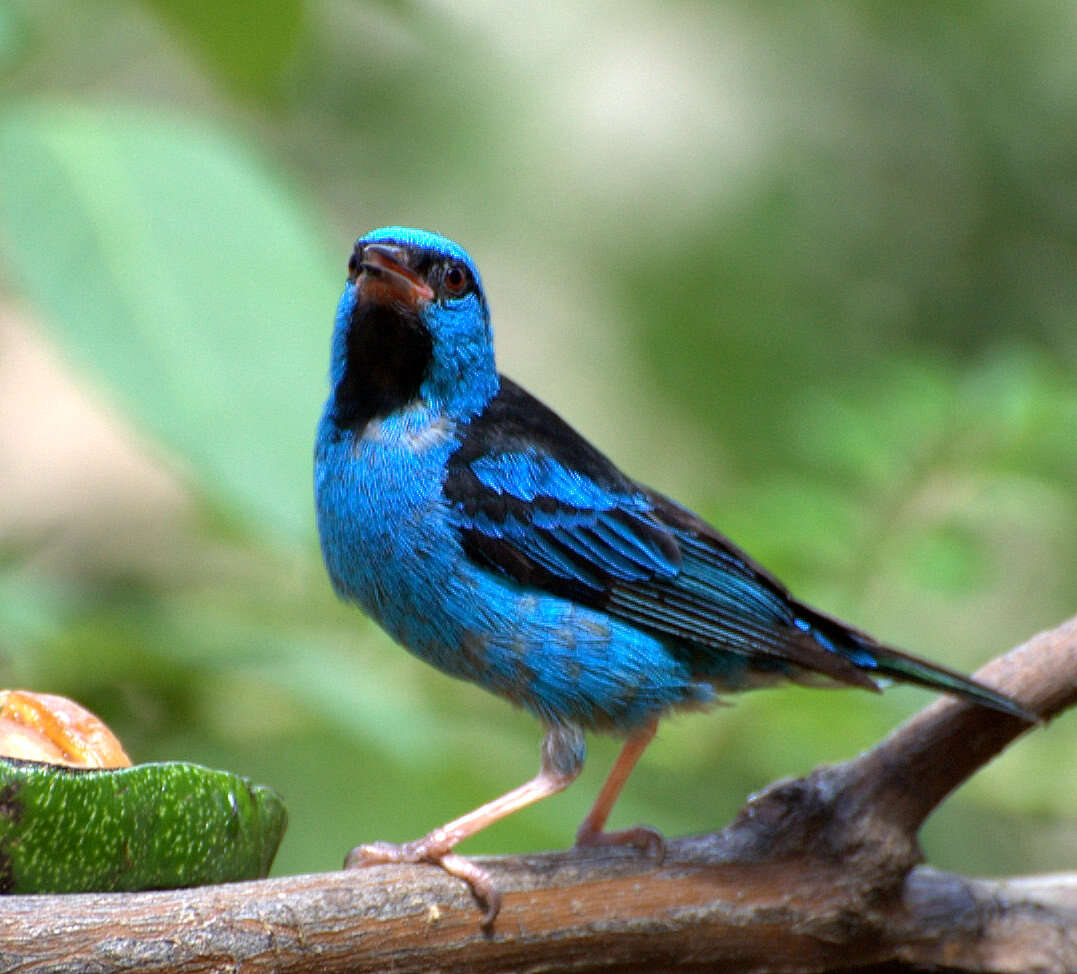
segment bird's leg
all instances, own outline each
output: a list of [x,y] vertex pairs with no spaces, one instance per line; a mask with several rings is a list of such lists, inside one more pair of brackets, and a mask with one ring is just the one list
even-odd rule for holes
[[542,742],[540,771],[534,778],[519,787],[432,831],[423,838],[401,845],[379,842],[358,846],[349,853],[345,861],[345,868],[359,868],[384,863],[429,862],[437,865],[468,883],[477,897],[488,906],[482,925],[489,929],[500,910],[501,896],[488,872],[466,858],[452,853],[452,849],[460,842],[514,812],[563,790],[576,778],[582,769],[586,748],[583,732],[573,725],[549,728]]
[[625,844],[637,846],[653,853],[660,863],[664,857],[664,841],[660,833],[654,829],[643,826],[612,832],[603,831],[609,815],[627,779],[643,752],[655,736],[658,722],[656,718],[643,728],[630,736],[622,749],[591,810],[577,831],[576,846],[617,845]]

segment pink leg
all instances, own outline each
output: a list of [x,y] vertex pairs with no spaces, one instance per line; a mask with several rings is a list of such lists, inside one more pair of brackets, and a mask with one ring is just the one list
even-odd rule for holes
[[630,844],[653,852],[660,863],[664,856],[664,842],[661,835],[654,829],[642,826],[615,832],[607,832],[603,830],[613,806],[630,774],[643,752],[655,736],[658,721],[654,720],[645,727],[628,738],[601,790],[591,810],[578,829],[576,846],[615,845]]
[[540,773],[527,783],[436,829],[421,839],[400,845],[377,842],[356,847],[347,856],[344,868],[360,868],[376,864],[425,861],[435,864],[468,883],[477,897],[488,905],[482,926],[490,928],[501,906],[501,896],[488,872],[467,859],[452,853],[452,849],[460,842],[514,812],[563,790],[577,777],[582,767],[585,750],[583,734],[578,728],[555,728],[548,731],[543,741]]

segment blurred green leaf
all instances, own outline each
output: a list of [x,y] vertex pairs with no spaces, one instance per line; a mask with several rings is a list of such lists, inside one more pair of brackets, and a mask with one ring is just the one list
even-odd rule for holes
[[277,535],[311,537],[310,450],[322,387],[334,293],[333,267],[289,192],[249,151],[213,127],[155,113],[29,103],[0,115],[0,235],[6,260],[38,305],[48,313],[55,337],[75,359],[93,369],[130,414],[195,466],[201,486]]
[[11,3],[0,3],[0,69],[6,68],[13,64],[24,50],[28,39],[29,27],[21,11]]
[[912,580],[930,578],[935,587],[949,594],[959,594],[974,591],[983,584],[986,555],[982,550],[981,537],[964,524],[945,522],[934,526],[931,530],[910,539],[904,565]]
[[172,25],[214,73],[234,90],[249,96],[264,97],[273,95],[279,88],[281,75],[294,56],[301,33],[304,9],[303,0],[262,0],[258,3],[231,3],[214,0],[141,0],[144,4]]

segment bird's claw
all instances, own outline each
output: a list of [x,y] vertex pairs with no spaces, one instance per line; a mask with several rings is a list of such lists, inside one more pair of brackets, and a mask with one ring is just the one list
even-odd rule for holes
[[502,905],[502,894],[496,886],[490,873],[467,858],[451,853],[447,853],[438,860],[438,864],[449,873],[468,883],[474,896],[487,907],[481,925],[486,934],[491,932]]
[[425,839],[413,842],[396,844],[381,841],[357,846],[348,853],[344,865],[345,869],[363,868],[375,865],[397,863],[416,863],[426,861],[437,863],[441,857],[448,853],[448,849],[442,850],[440,857]]
[[663,864],[665,857],[665,840],[658,830],[645,826],[638,826],[633,828],[610,832],[588,829],[582,826],[577,834],[576,843],[577,847],[592,847],[622,845],[633,846],[653,857],[658,865]]
[[350,851],[345,860],[344,869],[364,868],[381,864],[426,862],[440,867],[450,874],[466,882],[477,899],[487,907],[481,925],[488,934],[491,930],[502,905],[502,894],[497,888],[490,873],[467,858],[455,854],[443,844],[433,840],[429,837],[404,844],[377,842],[357,846]]

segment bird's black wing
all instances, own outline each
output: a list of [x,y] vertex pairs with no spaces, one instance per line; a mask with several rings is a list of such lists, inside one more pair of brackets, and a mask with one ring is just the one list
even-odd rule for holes
[[462,442],[450,458],[444,487],[465,552],[474,562],[523,586],[555,594],[605,612],[667,641],[701,676],[718,670],[720,655],[731,653],[749,660],[759,670],[796,675],[814,672],[845,683],[876,688],[865,670],[873,665],[869,653],[852,660],[844,649],[819,640],[784,586],[707,524],[666,498],[634,482],[546,406],[504,376],[498,394],[465,429]]

